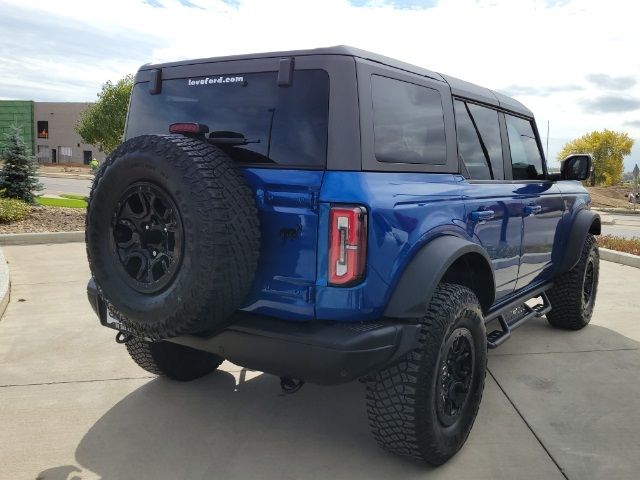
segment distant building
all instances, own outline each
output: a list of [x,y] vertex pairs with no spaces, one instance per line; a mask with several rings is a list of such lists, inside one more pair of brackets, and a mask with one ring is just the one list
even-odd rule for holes
[[105,159],[105,154],[99,151],[96,146],[83,143],[81,138],[75,130],[75,125],[84,109],[91,104],[76,102],[43,102],[21,101],[0,101],[0,133],[8,131],[10,124],[17,124],[23,131],[23,138],[31,150],[31,154],[36,155],[39,163],[58,164],[88,164],[94,158],[101,162]]

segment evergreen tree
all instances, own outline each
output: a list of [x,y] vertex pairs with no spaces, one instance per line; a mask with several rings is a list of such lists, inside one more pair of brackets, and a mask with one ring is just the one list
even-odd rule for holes
[[4,148],[1,156],[4,161],[4,164],[0,173],[0,191],[3,197],[19,199],[29,203],[34,203],[35,199],[34,192],[42,190],[43,186],[38,180],[37,165],[34,157],[27,154],[27,150],[19,128],[13,125],[6,135]]

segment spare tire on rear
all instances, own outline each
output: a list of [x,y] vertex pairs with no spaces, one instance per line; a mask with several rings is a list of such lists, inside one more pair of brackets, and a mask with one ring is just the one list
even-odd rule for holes
[[260,238],[258,215],[253,193],[242,173],[222,150],[201,140],[178,135],[146,135],[127,140],[111,154],[100,169],[94,181],[87,210],[86,227],[87,254],[92,275],[109,311],[124,324],[127,330],[152,339],[168,338],[183,334],[215,330],[225,326],[232,312],[240,307],[251,287],[257,266]]

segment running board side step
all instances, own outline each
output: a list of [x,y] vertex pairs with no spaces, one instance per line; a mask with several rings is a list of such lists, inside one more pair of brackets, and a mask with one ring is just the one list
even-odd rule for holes
[[[495,349],[509,339],[512,331],[520,326],[532,318],[539,318],[543,316],[551,310],[551,304],[545,291],[552,287],[552,284],[546,284],[521,296],[505,305],[488,314],[485,318],[485,325],[497,319],[500,328],[492,331],[487,334],[487,347],[490,349]],[[533,306],[528,306],[525,302],[536,297],[540,297],[543,302]]]

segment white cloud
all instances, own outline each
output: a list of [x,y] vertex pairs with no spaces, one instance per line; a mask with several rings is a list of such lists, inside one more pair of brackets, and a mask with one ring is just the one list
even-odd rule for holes
[[[370,50],[498,90],[510,90],[536,114],[544,143],[547,120],[551,124],[550,157],[554,157],[564,141],[592,130],[607,128],[627,131],[640,142],[640,110],[592,114],[584,108],[597,98],[621,95],[628,99],[640,99],[640,58],[635,51],[640,42],[640,31],[637,27],[638,6],[622,0],[577,0],[564,2],[503,0],[441,0],[434,8],[400,10],[381,0],[357,7],[344,0],[305,1],[301,0],[190,0],[197,8],[188,7],[176,0],[156,0],[163,8],[132,0],[90,1],[0,0],[0,98],[31,93],[34,99],[92,100],[101,83],[133,71],[142,63],[264,51],[309,48],[339,44],[346,44]],[[625,90],[608,90],[606,85],[588,80],[603,75],[636,79]],[[640,162],[638,148],[626,166]]]

